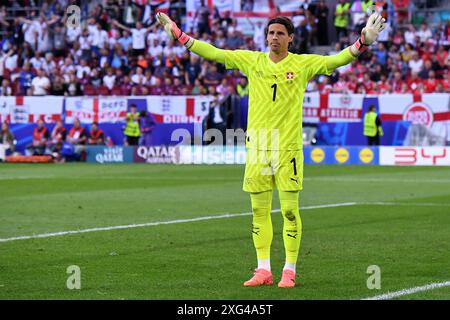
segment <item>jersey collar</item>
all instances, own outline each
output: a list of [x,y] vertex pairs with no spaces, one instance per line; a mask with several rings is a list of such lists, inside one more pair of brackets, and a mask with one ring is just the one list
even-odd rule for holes
[[292,55],[292,53],[290,52],[288,52],[288,55],[280,61],[276,63],[271,60],[269,55],[270,53],[271,52],[267,52],[266,55],[267,60],[268,60],[270,65],[277,66],[284,63],[289,60],[290,60],[290,59]]

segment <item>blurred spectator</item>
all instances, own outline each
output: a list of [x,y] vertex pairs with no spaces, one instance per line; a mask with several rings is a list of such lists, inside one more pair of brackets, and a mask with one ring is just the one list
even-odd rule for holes
[[420,72],[422,68],[424,63],[422,59],[420,58],[418,53],[416,52],[414,52],[412,56],[412,58],[408,63],[408,65],[412,72],[420,73],[418,72]]
[[2,31],[8,29],[8,27],[11,25],[6,21],[7,15],[6,7],[3,4],[0,9],[0,27]]
[[223,78],[221,82],[217,87],[217,91],[219,94],[221,99],[226,97],[234,93],[234,90],[232,86],[231,87],[229,83],[227,78]]
[[62,147],[66,139],[67,131],[63,125],[62,121],[60,120],[58,121],[57,121],[55,126],[52,131],[49,143],[48,142],[48,147],[50,151],[53,158],[58,162],[61,158],[61,153]]
[[27,146],[26,151],[25,151],[27,156],[36,155],[43,155],[45,151],[49,137],[49,132],[45,125],[44,121],[40,118],[37,122],[37,127],[34,129],[32,142],[31,144]]
[[409,25],[407,30],[404,33],[404,38],[406,42],[407,43],[413,46],[415,45],[416,31],[413,25]]
[[5,71],[10,73],[14,71],[18,68],[18,56],[16,48],[14,47],[9,43],[8,44],[5,51],[4,47],[4,51],[8,53],[5,55],[4,64],[3,62],[4,70]]
[[[24,41],[28,43],[35,52],[37,49],[37,40],[39,33],[40,25],[38,21],[33,21],[20,17],[19,20],[22,24],[22,32],[24,36]],[[31,11],[31,17],[34,17],[35,13],[35,11]]]
[[28,91],[31,87],[34,76],[31,70],[31,66],[29,62],[26,62],[23,66],[21,71],[18,77],[19,85],[19,89],[20,91],[16,94],[21,95],[28,95]]
[[423,65],[422,68],[419,73],[419,77],[423,80],[429,79],[428,78],[430,70],[431,72],[432,70],[432,64],[430,60],[426,60]]
[[[41,52],[37,51],[34,55],[30,60],[29,62],[30,62],[32,67],[37,70],[43,68],[45,60],[42,56]],[[68,59],[70,59],[69,57]]]
[[100,128],[99,130],[98,123],[96,122],[94,122],[91,127],[91,129],[89,133],[88,144],[91,145],[105,145],[105,137],[104,133]]
[[101,85],[102,81],[101,76],[100,78],[100,73],[99,68],[93,68],[89,76],[89,81],[93,86],[97,88]]
[[432,33],[427,24],[425,23],[424,22],[421,26],[420,30],[415,35],[419,37],[421,42],[423,43],[428,42],[426,41],[432,37]]
[[122,37],[119,38],[118,42],[122,47],[123,51],[127,51],[131,48],[132,48],[133,39],[131,36],[129,31],[128,30],[124,30],[122,34]]
[[37,76],[32,79],[31,84],[31,91],[32,95],[36,96],[47,95],[51,87],[49,78],[46,76],[44,70],[38,68],[37,72]]
[[102,80],[104,85],[110,90],[114,87],[116,79],[116,75],[113,74],[113,70],[112,68],[108,68],[107,70],[107,74],[104,76]]
[[203,86],[200,80],[199,79],[195,79],[194,86],[192,87],[191,94],[194,95],[199,95],[201,91],[201,87],[203,87]]
[[7,79],[3,79],[2,82],[2,84],[0,88],[0,96],[11,96],[13,92],[12,89],[12,87],[10,85],[10,81]]
[[[253,42],[255,46],[255,49],[262,52],[266,51],[266,43],[265,26],[261,20],[259,20],[255,23],[253,23],[248,17],[247,20],[251,25],[253,29],[252,31],[253,37]],[[226,39],[223,33],[224,32],[221,32],[221,36],[223,36],[223,41],[219,43],[216,42],[217,46],[221,48],[225,47],[226,41]]]
[[205,85],[210,86],[218,86],[220,82],[222,79],[222,74],[219,73],[218,70],[217,66],[215,64],[211,64],[210,68],[209,66],[209,71],[204,78],[204,81]]
[[93,37],[89,34],[89,30],[86,28],[84,28],[81,34],[78,38],[77,45],[79,45],[79,47],[81,51],[81,58],[84,60],[89,60],[92,56],[91,49],[93,41]]
[[148,52],[149,55],[155,57],[163,54],[163,47],[158,39],[154,39],[152,44],[149,45]]
[[[207,129],[214,129],[218,130],[221,135],[223,144],[227,143],[226,142],[226,138],[227,116],[227,112],[224,104],[220,100],[218,94],[213,94],[214,96],[213,100],[210,104],[209,114],[206,119]],[[205,138],[206,141],[210,140],[210,143],[219,143],[213,139],[212,140],[212,136],[216,136],[218,132],[207,132],[207,138]]]
[[[222,30],[227,30],[229,26],[230,26],[233,24],[233,20],[230,15],[230,11],[228,10],[223,12],[223,13],[221,16],[217,8],[216,6],[215,8],[216,13],[217,11],[217,18],[215,17],[213,18],[217,19],[218,17],[219,28]],[[249,22],[251,23],[250,20]]]
[[242,35],[238,30],[234,29],[230,33],[229,31],[227,39],[225,43],[227,48],[234,50],[235,49],[239,49],[244,45],[244,41],[243,40]]
[[2,144],[4,148],[4,150],[8,152],[9,153],[14,153],[15,151],[15,139],[13,134],[10,130],[6,121],[3,121],[0,133],[0,144]]
[[0,79],[3,79],[4,74],[5,70],[5,66],[4,66],[6,58],[10,56],[13,52],[13,50],[9,50],[8,52],[3,51],[5,50],[0,50]]
[[42,69],[46,72],[47,75],[53,75],[55,72],[57,67],[55,62],[53,54],[51,52],[47,52],[45,55],[45,58],[42,65]]
[[198,56],[194,55],[192,55],[190,59],[190,63],[188,65],[187,70],[186,70],[189,82],[189,84],[193,84],[200,74],[201,70],[200,60]]
[[339,2],[336,6],[334,15],[335,17],[334,24],[336,31],[338,41],[340,41],[342,36],[346,36],[348,35],[348,31],[347,29],[349,25],[350,3],[349,3],[345,0],[339,0]]
[[63,79],[61,76],[55,76],[51,86],[50,94],[52,95],[59,96],[64,96],[65,92],[65,89]]
[[137,67],[136,69],[136,73],[131,76],[131,81],[136,85],[143,85],[148,81],[143,73],[143,69],[141,67]]
[[139,144],[139,145],[143,145],[148,146],[152,145],[152,134],[154,129],[156,125],[156,123],[152,114],[144,110],[140,113],[139,124],[140,129],[141,133]]
[[125,75],[122,80],[120,84],[120,90],[123,96],[124,95],[130,95],[132,86],[131,83],[131,81],[128,75]]
[[406,87],[406,83],[403,80],[400,72],[396,71],[394,74],[394,76],[391,82],[391,86],[394,93],[402,93],[404,89],[404,84]]
[[245,97],[249,95],[249,91],[248,82],[247,78],[243,77],[241,78],[240,78],[239,82],[236,87],[237,94],[242,98],[243,97]]
[[121,24],[116,20],[114,20],[113,23],[116,26],[122,29],[131,33],[132,39],[132,46],[133,54],[134,56],[145,55],[145,43],[147,32],[151,31],[154,27],[155,26],[147,27],[149,28],[144,28],[142,23],[140,22],[136,22],[136,28],[131,28],[131,29]]
[[80,84],[78,82],[76,77],[74,73],[73,73],[69,75],[69,79],[65,82],[65,95],[68,96],[78,96],[82,95],[82,92]]
[[242,11],[253,11],[254,5],[254,0],[242,0],[241,3]]
[[87,77],[91,72],[91,68],[87,65],[87,60],[83,59],[81,61],[80,59],[80,64],[75,67],[76,69],[76,75],[78,79],[82,79]]
[[51,38],[52,43],[51,46],[52,46],[55,57],[63,57],[65,56],[66,42],[66,29],[62,26],[58,24],[55,27],[50,30],[52,31]]
[[66,139],[68,143],[69,143],[73,146],[73,150],[74,154],[72,156],[77,160],[84,160],[85,156],[87,137],[86,131],[81,125],[80,121],[77,117],[74,121],[73,126],[70,130],[68,135]]
[[373,50],[373,54],[377,57],[377,63],[384,65],[386,64],[387,56],[387,52],[383,43],[379,42],[377,45],[376,49]]
[[307,23],[306,19],[300,22],[300,25],[295,28],[294,34],[294,38],[293,47],[290,49],[295,53],[301,54],[304,53],[308,53],[308,46],[309,32],[307,27]]
[[325,5],[325,1],[323,0],[319,0],[315,11],[315,16],[317,20],[317,37],[318,45],[322,46],[323,45],[327,45],[329,44],[328,37],[328,18],[329,10],[327,6]]
[[418,75],[416,72],[412,72],[410,78],[407,82],[407,87],[409,92],[414,92],[419,89],[419,85],[422,81],[418,76]]
[[205,6],[205,2],[206,1],[202,0],[200,2],[200,7],[196,12],[194,18],[197,22],[197,31],[200,36],[204,33],[210,34],[211,32],[209,25],[209,18],[211,13],[210,10],[206,4]]
[[425,93],[432,93],[436,91],[437,90],[437,86],[439,83],[435,76],[435,72],[431,70],[428,73],[428,79],[423,82]]
[[[351,18],[352,25],[354,26],[356,30],[360,30],[365,25],[366,19],[366,12],[368,4],[365,2],[361,0],[354,0],[350,8]],[[358,33],[358,31],[355,32]]]
[[130,112],[127,113],[126,118],[126,126],[124,131],[125,139],[126,137],[125,145],[131,146],[135,146],[138,145],[139,141],[140,134],[139,121],[140,114],[137,111],[137,107],[135,104],[131,104],[130,107]]
[[369,108],[364,117],[364,130],[363,134],[367,139],[367,143],[369,146],[373,145],[377,146],[380,145],[380,138],[383,134],[382,124],[379,116],[376,112],[376,108],[374,105],[370,105]]

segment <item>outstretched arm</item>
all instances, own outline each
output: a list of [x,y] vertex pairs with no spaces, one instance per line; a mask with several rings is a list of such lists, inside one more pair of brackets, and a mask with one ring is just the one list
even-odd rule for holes
[[129,32],[131,32],[131,29],[119,23],[117,20],[113,20],[113,24],[119,28],[120,28]]
[[360,54],[367,50],[368,46],[375,42],[380,32],[386,28],[385,19],[378,13],[373,13],[369,18],[365,27],[362,31],[359,39],[352,45],[346,48],[336,55],[326,57],[327,70],[333,70],[349,63],[356,59]]
[[171,39],[179,41],[182,44],[189,50],[194,53],[208,60],[212,60],[224,64],[225,62],[225,50],[219,49],[207,43],[193,38],[189,36],[185,33],[177,26],[175,22],[170,19],[165,13],[158,12],[156,16],[159,23],[163,26],[165,30],[169,35]]

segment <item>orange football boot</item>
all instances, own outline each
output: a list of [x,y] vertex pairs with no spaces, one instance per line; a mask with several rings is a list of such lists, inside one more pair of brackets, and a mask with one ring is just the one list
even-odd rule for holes
[[253,277],[249,280],[245,282],[244,281],[244,286],[255,286],[268,285],[272,285],[273,283],[272,272],[265,269],[256,269]]
[[282,277],[281,281],[278,283],[278,287],[283,288],[293,288],[295,285],[295,272],[294,272],[291,270],[283,270]]

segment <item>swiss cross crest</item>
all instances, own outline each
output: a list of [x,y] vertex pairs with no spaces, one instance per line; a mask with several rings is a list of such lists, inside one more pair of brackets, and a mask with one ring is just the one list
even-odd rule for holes
[[287,72],[286,75],[286,79],[288,80],[292,80],[294,77],[294,72]]

